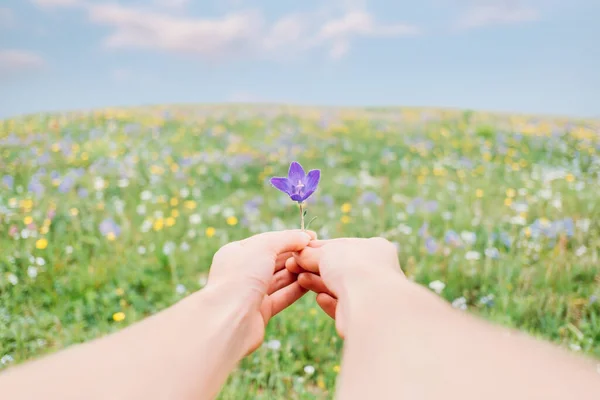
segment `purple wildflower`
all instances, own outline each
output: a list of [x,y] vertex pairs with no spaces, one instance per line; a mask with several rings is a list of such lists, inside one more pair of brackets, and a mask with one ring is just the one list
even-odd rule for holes
[[436,242],[433,238],[429,237],[428,237],[425,242],[425,247],[428,253],[431,254],[436,253],[438,246]]
[[438,202],[434,200],[429,200],[431,201],[426,201],[424,204],[424,208],[426,212],[433,213],[438,210]]
[[45,189],[44,185],[43,185],[36,179],[32,179],[29,184],[28,187],[28,191],[37,195],[40,196],[44,193]]
[[114,219],[108,218],[102,221],[99,226],[100,233],[104,236],[108,236],[110,234],[114,235],[114,237],[118,237],[121,233],[121,229],[119,225],[115,223]]
[[6,175],[2,177],[2,182],[8,189],[12,189],[14,184],[14,179],[13,177],[9,175]]
[[360,203],[363,204],[372,204],[381,205],[382,201],[380,197],[375,193],[371,191],[370,191],[363,193],[363,194],[360,199]]
[[418,235],[423,238],[430,236],[429,235],[428,230],[429,226],[428,222],[426,222],[419,228]]
[[462,241],[459,235],[453,230],[448,230],[445,234],[445,238],[444,238],[446,243],[455,247],[459,247],[462,246]]
[[79,188],[77,191],[77,195],[81,198],[87,198],[89,194],[88,190],[85,188]]
[[64,178],[61,182],[58,187],[58,191],[62,193],[68,193],[72,188],[75,183],[75,181],[73,177],[67,175]]
[[288,177],[277,177],[271,178],[270,182],[274,187],[283,192],[288,194],[292,200],[301,203],[310,197],[315,191],[317,189],[320,178],[320,170],[311,170],[307,175],[299,163],[296,162],[292,162],[289,168]]

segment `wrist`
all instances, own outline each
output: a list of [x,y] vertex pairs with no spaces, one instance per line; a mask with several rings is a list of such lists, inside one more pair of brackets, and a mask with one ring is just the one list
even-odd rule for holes
[[174,312],[188,323],[193,324],[199,335],[216,335],[214,341],[222,344],[227,358],[237,362],[246,355],[248,338],[256,312],[254,296],[248,289],[234,282],[210,283],[203,289],[185,298],[176,305]]
[[377,319],[385,319],[394,314],[406,315],[416,304],[421,296],[420,286],[406,279],[400,272],[391,271],[374,276],[349,279],[345,286],[345,292],[340,296],[340,301],[347,305],[347,317],[350,324],[364,324],[367,320],[376,323],[382,323]]

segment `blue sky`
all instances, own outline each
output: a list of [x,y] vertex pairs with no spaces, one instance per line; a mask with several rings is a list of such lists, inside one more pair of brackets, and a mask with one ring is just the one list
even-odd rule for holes
[[600,3],[596,0],[363,0],[308,0],[304,1],[198,0],[5,0],[0,3],[0,117],[40,111],[83,109],[106,106],[176,103],[237,102],[279,102],[320,105],[378,105],[437,106],[580,116],[600,116],[600,23]]

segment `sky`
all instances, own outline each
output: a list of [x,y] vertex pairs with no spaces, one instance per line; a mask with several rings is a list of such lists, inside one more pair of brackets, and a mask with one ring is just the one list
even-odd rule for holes
[[427,106],[600,118],[600,0],[343,0],[265,1],[243,0],[1,0],[0,5],[0,118],[36,112],[154,104],[235,102],[351,106]]

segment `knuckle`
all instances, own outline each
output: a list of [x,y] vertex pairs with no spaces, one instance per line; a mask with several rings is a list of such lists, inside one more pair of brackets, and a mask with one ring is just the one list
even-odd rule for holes
[[389,252],[396,252],[396,247],[388,240],[384,238],[380,237],[374,237],[370,239],[369,239],[372,243],[375,246],[382,251]]

